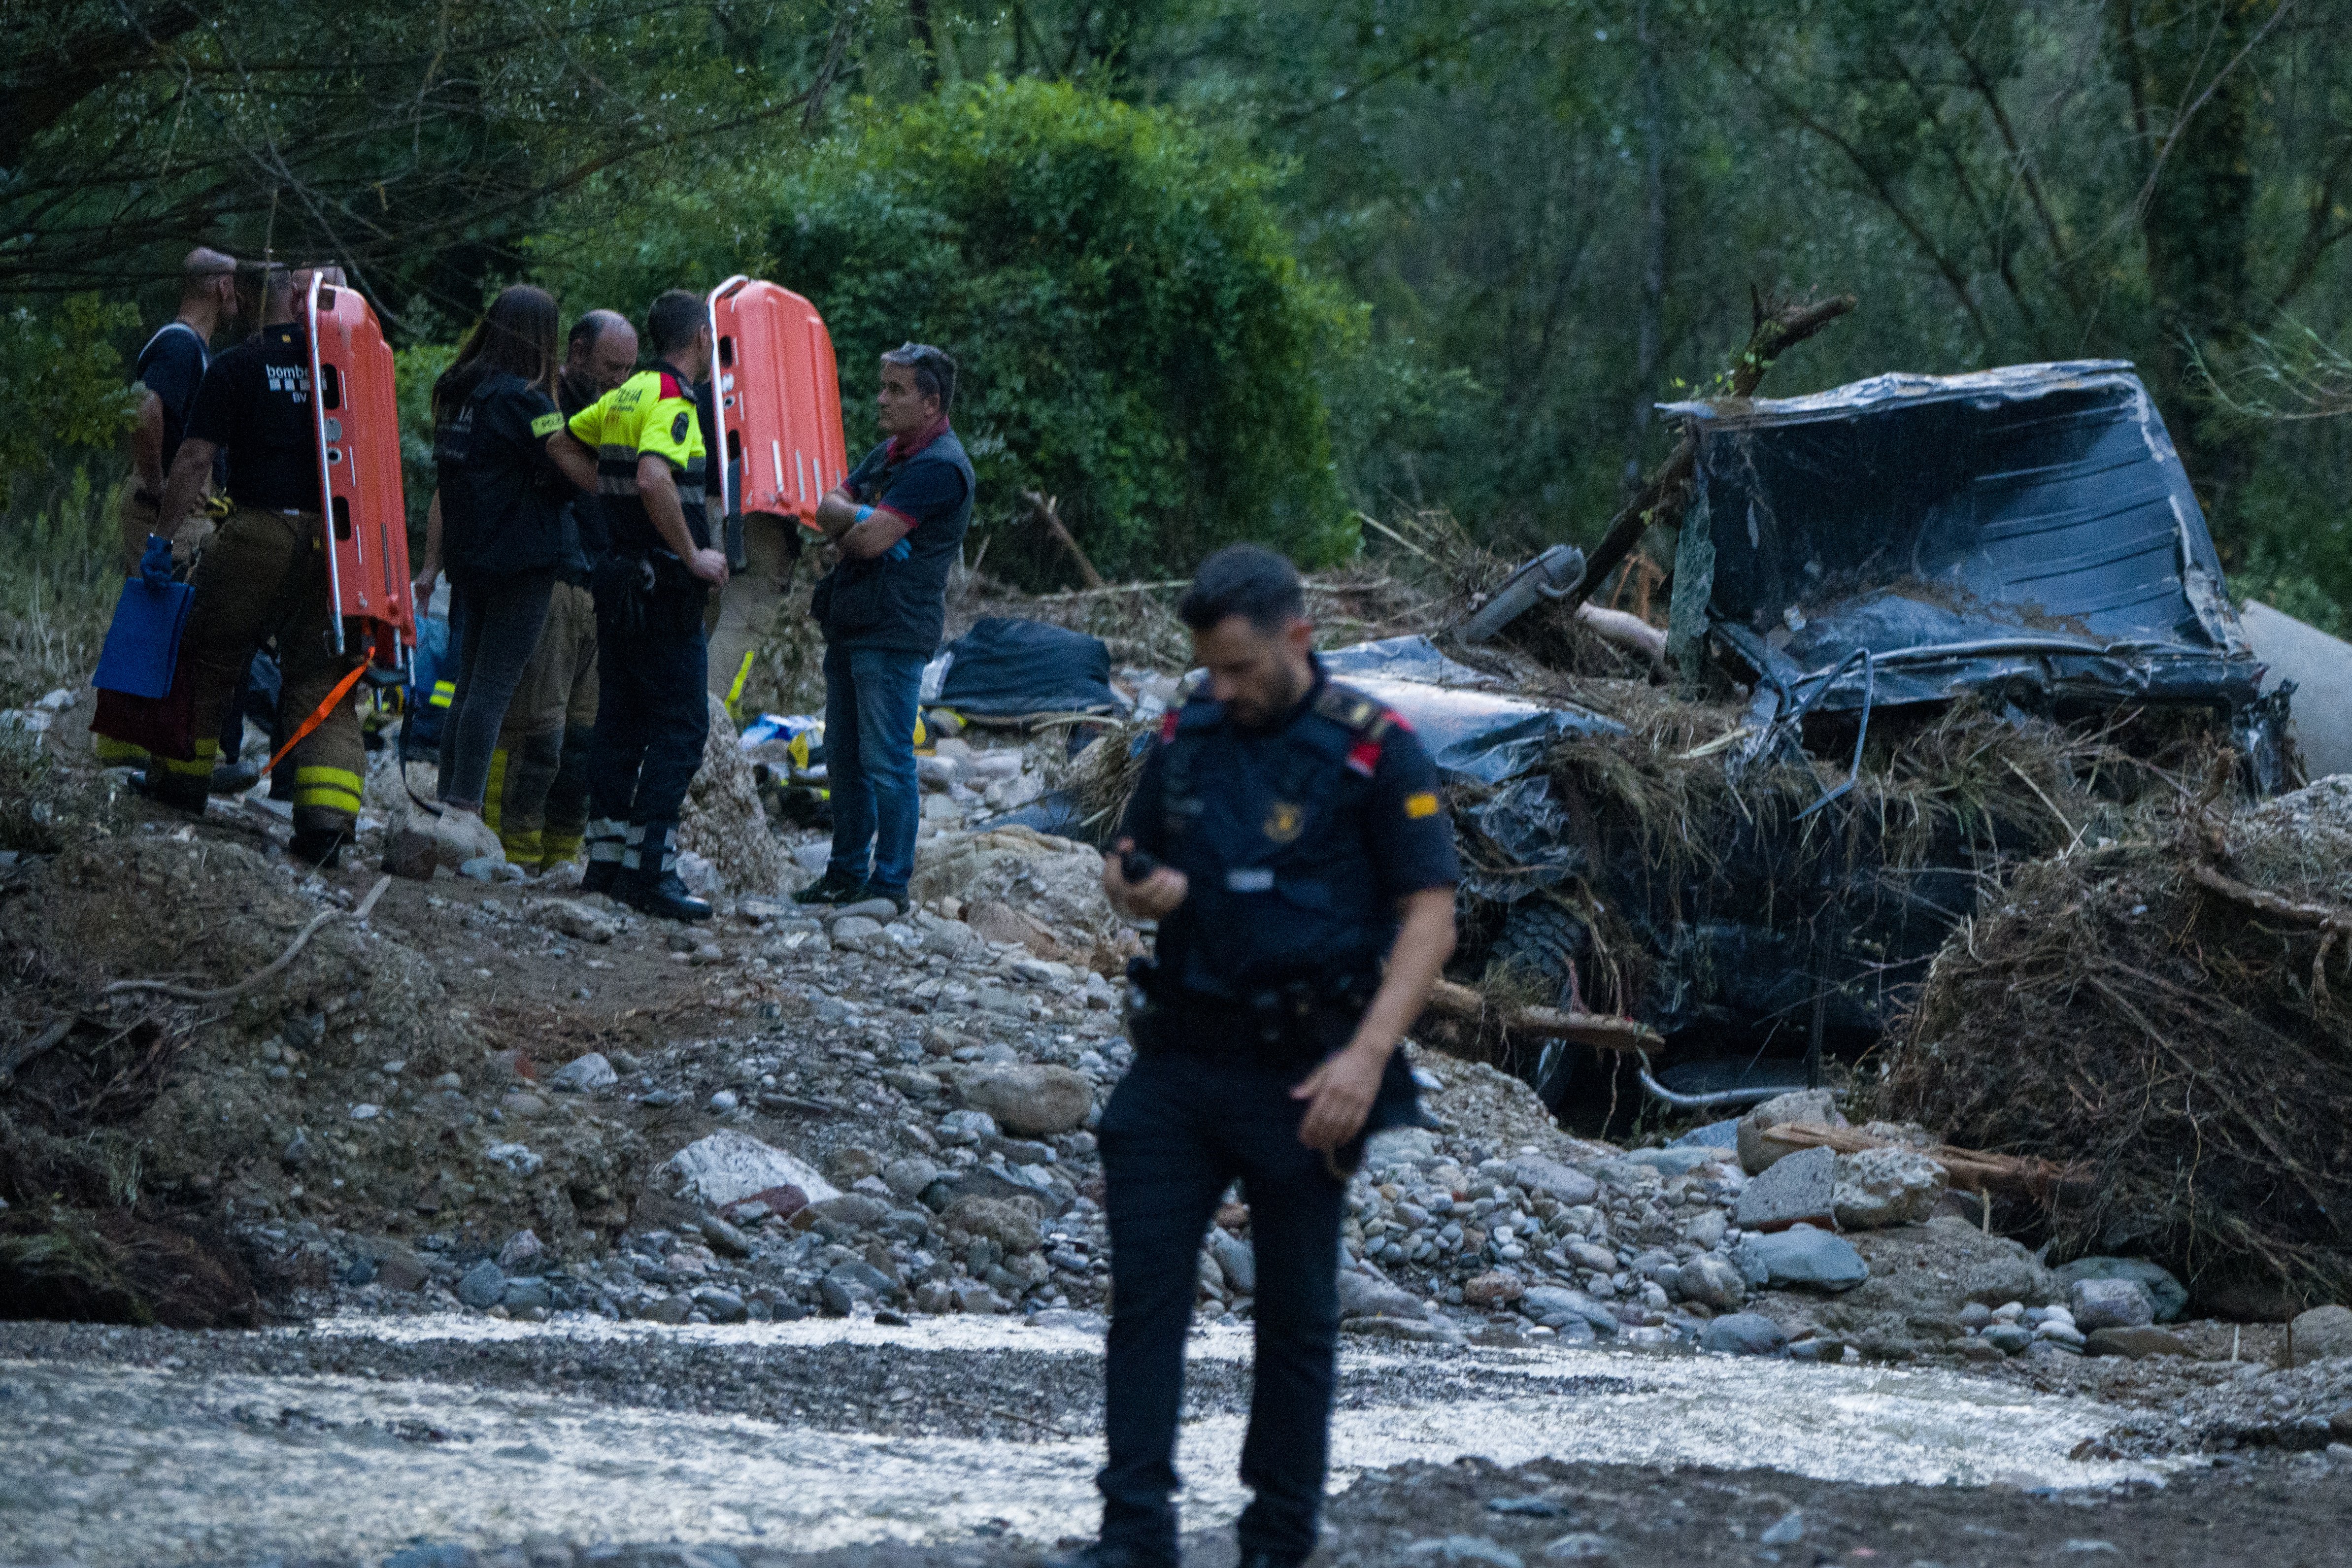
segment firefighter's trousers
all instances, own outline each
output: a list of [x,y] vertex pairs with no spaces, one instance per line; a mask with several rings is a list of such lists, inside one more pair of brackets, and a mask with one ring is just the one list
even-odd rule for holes
[[596,617],[590,590],[559,580],[553,588],[539,640],[514,692],[498,738],[484,800],[484,820],[499,835],[510,862],[542,872],[580,855],[589,807],[587,759],[596,721],[599,695]]
[[[255,645],[274,635],[282,664],[281,716],[289,732],[309,716],[364,653],[355,646],[341,656],[328,643],[333,622],[319,516],[237,507],[208,543],[193,580],[195,591],[183,635],[181,659],[190,673],[195,755],[189,758],[159,758],[175,795],[193,792],[198,805],[219,755],[218,735],[226,711],[237,698]],[[361,806],[365,759],[360,725],[352,701],[346,697],[278,766],[293,771],[294,823],[298,830],[351,830]]]

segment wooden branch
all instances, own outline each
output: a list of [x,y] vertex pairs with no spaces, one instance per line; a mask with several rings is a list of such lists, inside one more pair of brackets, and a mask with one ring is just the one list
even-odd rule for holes
[[1072,559],[1086,588],[1090,591],[1103,590],[1108,585],[1058,517],[1056,497],[1044,497],[1033,490],[1023,494],[1034,517]]
[[[2092,1184],[2090,1173],[2080,1167],[2063,1166],[2039,1157],[2004,1155],[1938,1145],[1917,1150],[1945,1168],[1952,1187],[1972,1192],[2006,1191],[2043,1197],[2061,1188],[2084,1189]],[[1809,1123],[1790,1123],[1762,1129],[1762,1137],[1802,1147],[1826,1146],[1840,1154],[1856,1154],[1872,1148],[1908,1146],[1853,1127],[1832,1127]]]
[[152,991],[182,1000],[210,1002],[230,999],[249,990],[285,969],[319,929],[335,919],[347,918],[358,923],[365,920],[382,894],[390,886],[392,877],[383,875],[353,910],[331,909],[321,912],[304,926],[277,960],[232,986],[213,990],[200,990],[163,981],[146,979],[121,981],[107,985],[100,994],[104,997],[140,991]]
[[[1671,454],[1611,521],[1602,540],[1588,557],[1585,576],[1573,596],[1578,601],[1606,580],[1630,553],[1649,526],[1679,527],[1696,465],[1696,434],[1687,429]],[[1767,313],[1757,300],[1752,337],[1730,371],[1729,398],[1749,398],[1776,358],[1858,306],[1854,295],[1843,295],[1807,305],[1786,305]]]
[[1474,988],[1441,979],[1434,983],[1425,1006],[1426,1013],[1472,1026],[1488,1019],[1496,1021],[1507,1032],[1564,1040],[1602,1050],[1658,1053],[1665,1051],[1665,1040],[1650,1027],[1628,1018],[1531,1006],[1503,1009],[1492,1005],[1484,994]]

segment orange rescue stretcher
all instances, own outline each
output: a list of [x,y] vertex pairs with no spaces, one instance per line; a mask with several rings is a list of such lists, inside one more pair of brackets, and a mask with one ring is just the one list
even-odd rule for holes
[[[835,357],[824,320],[808,299],[775,284],[738,275],[719,285],[709,296],[717,423],[710,460],[721,464],[729,532],[735,536],[747,511],[794,517],[814,532],[818,502],[848,473]],[[740,556],[734,537],[728,554]]]
[[351,630],[358,630],[379,681],[404,668],[416,639],[402,477],[394,355],[371,308],[358,291],[311,277],[306,306],[330,590],[337,608],[332,634],[335,652],[344,653]]

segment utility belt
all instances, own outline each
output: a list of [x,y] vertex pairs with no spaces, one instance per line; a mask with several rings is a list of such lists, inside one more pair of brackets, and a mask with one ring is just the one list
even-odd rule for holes
[[591,586],[603,628],[620,637],[677,634],[701,625],[709,585],[688,570],[683,562],[666,552],[615,549],[602,557],[593,569]]
[[1249,989],[1230,999],[1181,987],[1150,958],[1137,957],[1128,965],[1129,990],[1126,1019],[1129,1036],[1139,1052],[1171,1051],[1210,1059],[1246,1061],[1303,1073],[1348,1043],[1378,988],[1378,976],[1350,974],[1295,979]]

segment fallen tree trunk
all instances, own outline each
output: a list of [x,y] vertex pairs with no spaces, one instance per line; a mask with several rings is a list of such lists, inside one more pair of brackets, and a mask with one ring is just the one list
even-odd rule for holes
[[[1584,579],[1572,594],[1578,601],[1600,587],[1625,559],[1649,526],[1677,527],[1687,499],[1696,460],[1696,434],[1686,431],[1670,455],[1612,520],[1601,543],[1589,554]],[[1749,341],[1731,367],[1727,397],[1734,401],[1750,397],[1777,357],[1853,309],[1859,303],[1853,295],[1843,295],[1810,304],[1786,304],[1767,311],[1760,298],[1753,301],[1754,326]]]
[[[2035,1157],[2005,1155],[1937,1145],[1918,1151],[1943,1166],[1953,1188],[1974,1192],[2004,1192],[2044,1198],[2062,1187],[2084,1188],[2092,1179],[2086,1171]],[[1841,1154],[1854,1154],[1876,1147],[1908,1146],[1855,1127],[1832,1127],[1809,1123],[1780,1124],[1763,1131],[1761,1136],[1800,1147],[1823,1146]]]
[[1537,1006],[1497,1008],[1475,988],[1439,979],[1433,988],[1425,1008],[1429,1014],[1472,1026],[1491,1019],[1507,1033],[1565,1040],[1603,1050],[1659,1053],[1666,1048],[1662,1035],[1633,1019]]

